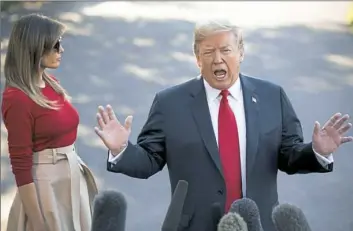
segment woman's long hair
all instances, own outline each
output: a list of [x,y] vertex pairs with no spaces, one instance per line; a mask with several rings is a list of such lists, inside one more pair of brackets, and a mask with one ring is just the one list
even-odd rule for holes
[[[34,102],[43,107],[53,109],[57,109],[56,102],[48,100],[45,96],[42,95],[38,82],[42,68],[41,65],[41,60],[42,56],[52,51],[54,46],[65,31],[65,25],[48,17],[36,14],[31,14],[21,17],[14,25],[10,36],[4,67],[4,71],[6,83],[6,86],[14,87],[20,89],[31,98]],[[51,78],[44,72],[42,78],[48,84],[58,93],[62,95],[69,101],[70,97],[62,86],[58,82]]]

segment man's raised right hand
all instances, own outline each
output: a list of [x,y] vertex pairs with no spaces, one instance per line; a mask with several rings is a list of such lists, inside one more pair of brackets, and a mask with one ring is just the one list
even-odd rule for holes
[[103,106],[98,107],[97,119],[98,127],[95,127],[95,132],[101,139],[105,145],[111,152],[114,156],[123,150],[127,143],[131,132],[132,116],[128,116],[125,121],[124,125],[121,124],[116,117],[114,112],[111,106],[108,104],[105,110]]

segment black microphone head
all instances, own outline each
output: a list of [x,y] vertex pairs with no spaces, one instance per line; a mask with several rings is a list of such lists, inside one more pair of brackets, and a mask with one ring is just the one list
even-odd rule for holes
[[299,207],[286,203],[277,206],[273,209],[272,214],[272,220],[274,224],[277,231],[311,231],[310,225],[309,224],[304,213],[303,212]]
[[107,191],[102,191],[97,194],[95,198],[93,203],[93,207],[92,224],[91,231],[124,231],[125,229],[126,216],[127,206],[126,200],[123,194],[119,192],[111,190],[105,190]]
[[239,215],[240,214],[230,212],[222,217],[218,225],[217,230],[218,231],[248,231],[247,225],[243,218]]
[[230,212],[233,212],[238,214],[243,218],[247,225],[248,231],[263,231],[263,230],[260,217],[260,213],[257,204],[252,200],[248,198],[243,198],[233,202],[232,206],[231,204]]
[[212,218],[213,222],[213,226],[216,230],[218,223],[219,225],[219,222],[222,217],[222,209],[220,203],[216,203],[218,202],[214,203],[213,203],[211,207]]
[[162,225],[162,231],[177,231],[182,214],[184,204],[188,189],[188,182],[183,180],[179,180],[177,185],[172,196],[171,202],[168,208],[168,210],[166,216]]

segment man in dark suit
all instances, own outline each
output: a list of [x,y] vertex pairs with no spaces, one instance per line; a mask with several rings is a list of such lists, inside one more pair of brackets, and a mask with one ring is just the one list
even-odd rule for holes
[[106,109],[100,106],[97,116],[99,127],[95,128],[97,133],[110,151],[107,167],[108,171],[124,174],[136,178],[146,179],[158,172],[167,164],[169,172],[172,193],[179,180],[186,180],[190,184],[180,223],[180,230],[197,231],[214,231],[212,224],[211,205],[216,202],[220,203],[226,212],[233,201],[242,197],[252,198],[259,207],[264,229],[268,231],[274,230],[271,220],[272,208],[278,203],[277,184],[277,171],[281,170],[289,174],[332,171],[333,165],[332,153],[343,143],[352,141],[353,137],[343,137],[352,125],[347,123],[348,115],[335,114],[322,128],[317,121],[314,128],[312,143],[304,143],[301,125],[291,104],[283,89],[272,83],[240,74],[239,69],[244,56],[243,39],[238,29],[231,25],[210,21],[195,28],[195,36],[194,51],[202,76],[157,93],[152,104],[148,118],[135,145],[128,141],[132,120],[131,116],[127,117],[124,125],[120,124],[109,104]]

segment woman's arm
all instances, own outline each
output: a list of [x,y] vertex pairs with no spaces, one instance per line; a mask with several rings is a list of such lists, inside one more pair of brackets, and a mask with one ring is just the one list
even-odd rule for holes
[[5,90],[3,94],[2,109],[3,120],[8,133],[8,142],[10,161],[18,189],[25,212],[33,226],[43,231],[44,221],[40,209],[37,191],[32,177],[33,153],[33,144],[32,140],[33,132],[34,119],[31,112],[32,101],[22,92],[16,89],[11,88]]

